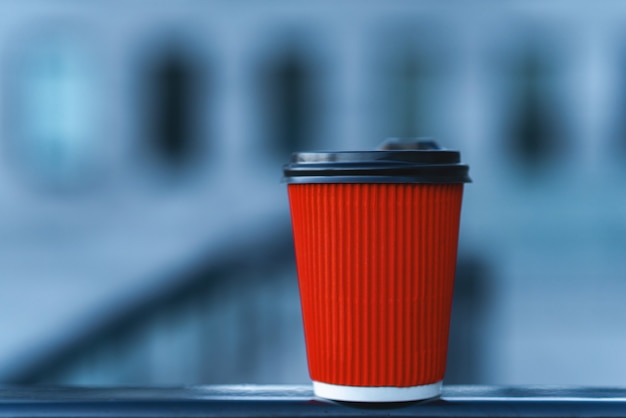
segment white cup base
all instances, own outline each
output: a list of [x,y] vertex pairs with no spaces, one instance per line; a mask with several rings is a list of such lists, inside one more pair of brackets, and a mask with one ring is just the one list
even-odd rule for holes
[[313,381],[313,388],[316,396],[333,400],[355,402],[402,402],[422,400],[436,397],[441,394],[442,381],[431,384],[408,387],[395,387],[385,386],[375,387],[355,386],[337,385]]

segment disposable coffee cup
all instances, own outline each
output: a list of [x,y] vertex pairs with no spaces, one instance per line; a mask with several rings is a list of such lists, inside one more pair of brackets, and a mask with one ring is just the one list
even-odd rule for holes
[[284,166],[284,179],[288,188],[309,371],[316,396],[334,400],[358,402],[398,402],[420,400],[439,396],[445,371],[462,197],[464,183],[470,182],[467,165],[460,164],[460,152],[441,149],[432,141],[408,141],[392,140],[376,151],[306,152],[292,154],[291,163]]

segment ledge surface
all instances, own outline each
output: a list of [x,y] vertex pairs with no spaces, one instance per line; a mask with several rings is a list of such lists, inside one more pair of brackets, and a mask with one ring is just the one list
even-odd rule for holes
[[427,401],[386,404],[341,403],[315,398],[311,386],[273,386],[235,385],[231,386],[200,386],[180,388],[69,388],[47,387],[0,387],[0,417],[229,417],[374,417],[587,417],[626,417],[626,388],[591,388],[547,386],[537,387],[444,386],[442,398]]

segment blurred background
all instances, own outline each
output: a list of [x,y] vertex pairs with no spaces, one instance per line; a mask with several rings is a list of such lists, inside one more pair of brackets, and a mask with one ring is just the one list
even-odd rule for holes
[[325,1],[315,2],[191,1],[1,1],[0,5],[0,382],[105,385],[171,385],[209,383],[308,383],[288,207],[281,169],[292,150],[368,149],[390,136],[428,136],[462,153],[474,182],[466,186],[446,383],[625,385],[626,251],[626,20],[618,2],[566,1]]

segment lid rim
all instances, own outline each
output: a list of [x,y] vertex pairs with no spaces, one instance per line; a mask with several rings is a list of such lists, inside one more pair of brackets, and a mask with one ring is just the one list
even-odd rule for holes
[[407,163],[436,163],[440,164],[447,163],[460,163],[460,152],[452,150],[435,149],[437,150],[382,150],[360,151],[341,151],[331,152],[327,151],[315,152],[297,152],[291,154],[290,162],[293,164],[309,164],[370,162]]
[[290,177],[286,176],[282,179],[282,183],[291,184],[364,184],[368,183],[383,184],[463,184],[473,182],[469,176],[459,177],[452,177],[434,176],[426,177],[390,176],[294,176]]
[[283,166],[283,181],[287,183],[442,183],[465,183],[472,182],[468,175],[469,167],[461,162],[459,151],[436,148],[437,149],[392,149],[384,150],[321,152],[300,152],[291,154],[291,162]]

